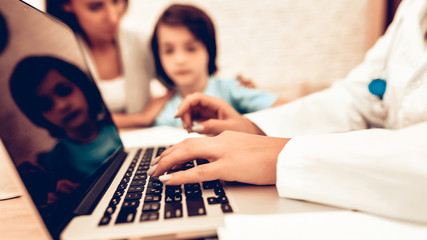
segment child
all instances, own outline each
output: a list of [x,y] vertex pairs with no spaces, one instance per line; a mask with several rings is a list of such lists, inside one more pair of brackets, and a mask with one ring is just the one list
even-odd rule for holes
[[199,8],[189,5],[173,4],[164,11],[157,22],[155,26],[151,44],[155,60],[157,74],[159,79],[167,86],[176,90],[175,94],[168,102],[155,120],[154,125],[182,126],[181,120],[173,117],[183,98],[192,93],[198,92],[202,92],[208,95],[222,98],[232,105],[238,112],[243,114],[256,111],[281,104],[282,100],[271,94],[254,89],[250,89],[239,86],[239,80],[234,80],[230,81],[218,79],[212,76],[217,71],[216,61],[217,51],[214,26],[212,21],[206,13]]
[[34,124],[47,130],[51,136],[59,140],[51,151],[43,154],[42,165],[56,174],[57,179],[67,179],[74,183],[79,183],[88,178],[103,162],[109,156],[122,144],[110,116],[107,113],[94,83],[90,81],[86,74],[74,65],[55,57],[47,56],[29,56],[18,63],[10,79],[10,88],[11,94],[16,104],[22,111]]

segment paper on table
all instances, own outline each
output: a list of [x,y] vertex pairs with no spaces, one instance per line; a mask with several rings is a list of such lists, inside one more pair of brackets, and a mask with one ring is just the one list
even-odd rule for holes
[[0,170],[1,177],[0,182],[0,200],[4,200],[14,198],[21,196],[21,195],[15,185],[11,184],[10,183],[9,178],[5,177],[5,175],[3,175],[3,172]]
[[4,200],[13,198],[21,196],[21,195],[16,185],[11,181],[11,177],[6,170],[3,159],[0,162],[0,200]]
[[126,148],[145,146],[168,145],[175,144],[187,138],[192,137],[199,137],[203,135],[195,133],[189,133],[185,130],[181,128],[163,126],[161,127],[155,127],[144,129],[128,131],[121,132],[120,136],[125,147]]
[[0,200],[3,200],[17,197],[21,195],[16,184],[12,181],[11,177],[12,177],[10,173],[8,172],[12,169],[9,168],[12,167],[12,163],[6,161],[10,161],[9,155],[8,154],[4,146],[0,140]]
[[362,213],[349,211],[334,211],[332,212],[297,213],[266,215],[230,215],[225,217],[224,225],[218,229],[218,236],[220,240],[253,239],[357,239],[427,239],[427,225],[404,222],[370,215]]

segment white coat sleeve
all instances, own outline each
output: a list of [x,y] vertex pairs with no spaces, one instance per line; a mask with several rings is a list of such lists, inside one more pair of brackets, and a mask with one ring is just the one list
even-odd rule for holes
[[427,223],[427,189],[425,185],[427,181],[427,123],[422,123],[404,129],[396,130],[373,129],[342,133],[296,137],[290,140],[279,155],[277,167],[277,188],[280,196],[316,202],[345,208],[354,209],[389,217]]

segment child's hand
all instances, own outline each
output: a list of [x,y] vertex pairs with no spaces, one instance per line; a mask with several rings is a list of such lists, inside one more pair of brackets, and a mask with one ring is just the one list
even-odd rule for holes
[[240,83],[240,85],[248,88],[256,88],[256,86],[254,82],[253,83],[252,79],[243,77],[241,74],[238,74],[236,77],[237,79]]

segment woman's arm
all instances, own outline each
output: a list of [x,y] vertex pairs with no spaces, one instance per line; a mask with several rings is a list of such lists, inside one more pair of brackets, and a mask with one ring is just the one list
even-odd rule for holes
[[279,153],[290,139],[276,138],[238,132],[226,131],[215,137],[198,138],[188,139],[165,150],[161,156],[152,162],[152,166],[148,172],[149,175],[155,176],[159,176],[176,165],[179,165],[194,159],[206,159],[211,163],[198,166],[185,171],[179,171],[172,174],[161,176],[159,179],[169,185],[179,185],[185,183],[194,183],[219,179],[229,181],[236,181],[261,185],[268,185],[276,183],[276,166]]
[[148,127],[152,125],[158,115],[166,104],[174,94],[174,91],[169,91],[163,96],[151,99],[150,101],[141,112],[130,114],[117,113],[113,113],[112,116],[113,120],[117,127],[121,128],[142,127]]

